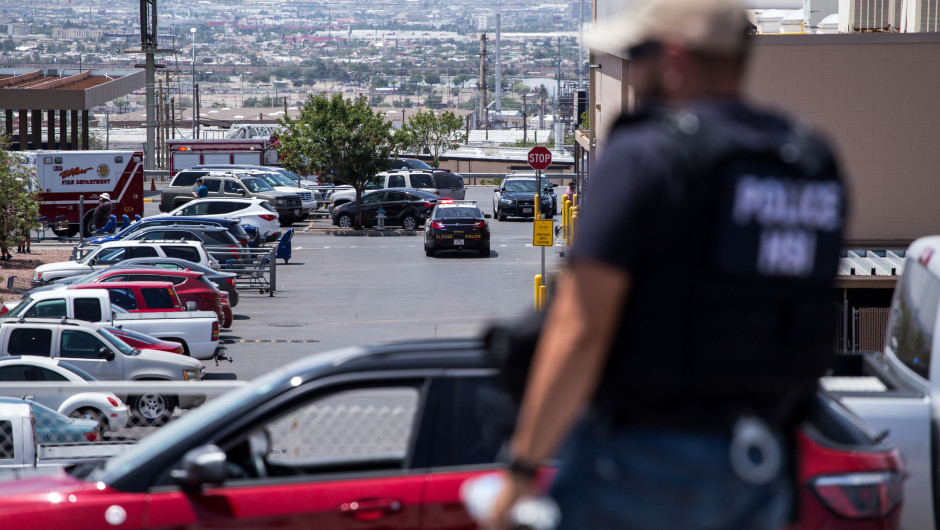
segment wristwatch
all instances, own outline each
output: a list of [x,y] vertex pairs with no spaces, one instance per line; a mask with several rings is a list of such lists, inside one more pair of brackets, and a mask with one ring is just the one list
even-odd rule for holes
[[510,474],[520,478],[524,478],[530,480],[535,478],[538,473],[539,467],[538,465],[526,461],[515,456],[512,456],[508,466],[508,470]]

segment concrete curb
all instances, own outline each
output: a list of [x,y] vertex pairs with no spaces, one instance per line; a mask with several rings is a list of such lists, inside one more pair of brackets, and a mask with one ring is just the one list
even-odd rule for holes
[[422,235],[423,231],[420,232],[415,230],[397,230],[393,231],[389,230],[384,231],[374,230],[332,230],[326,232],[330,235],[337,236],[350,237],[405,237]]

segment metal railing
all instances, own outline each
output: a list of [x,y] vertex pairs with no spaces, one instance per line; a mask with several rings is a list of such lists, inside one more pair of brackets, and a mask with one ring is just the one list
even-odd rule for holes
[[245,248],[238,251],[242,259],[231,259],[221,264],[223,270],[237,273],[235,288],[241,290],[257,289],[262,294],[268,293],[272,297],[276,290],[276,256],[277,246],[259,248]]

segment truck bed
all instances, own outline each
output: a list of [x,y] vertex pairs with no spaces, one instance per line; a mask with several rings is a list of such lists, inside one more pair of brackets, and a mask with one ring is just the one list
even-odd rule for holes
[[922,389],[915,388],[886,369],[882,354],[878,352],[839,354],[837,362],[832,373],[820,379],[820,385],[868,423],[871,427],[885,436],[887,442],[900,450],[906,461],[910,475],[904,484],[904,502],[902,514],[902,527],[908,529],[934,528],[934,497],[931,458],[933,435],[930,396]]

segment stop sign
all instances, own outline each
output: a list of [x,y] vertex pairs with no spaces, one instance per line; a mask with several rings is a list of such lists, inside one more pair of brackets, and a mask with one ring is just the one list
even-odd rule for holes
[[528,164],[535,170],[544,170],[548,168],[552,160],[551,152],[545,146],[534,146],[528,153]]

